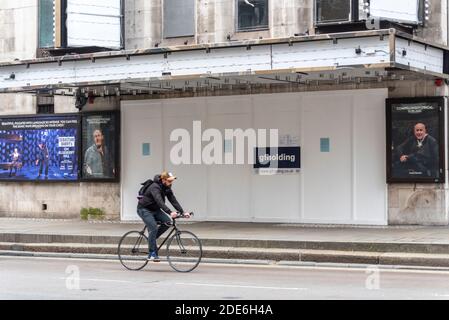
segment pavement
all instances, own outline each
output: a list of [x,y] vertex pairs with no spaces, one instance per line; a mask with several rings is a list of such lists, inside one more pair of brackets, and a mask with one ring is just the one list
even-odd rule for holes
[[[368,264],[440,267],[449,268],[449,226],[394,226],[380,227],[304,225],[295,224],[207,222],[198,222],[191,220],[179,222],[180,228],[195,233],[202,241],[205,259],[270,261],[271,262],[287,261],[294,262]],[[58,220],[0,218],[0,255],[21,255],[48,256],[59,255],[108,259],[116,259],[117,245],[122,235],[128,231],[144,229],[142,223],[103,221]]]

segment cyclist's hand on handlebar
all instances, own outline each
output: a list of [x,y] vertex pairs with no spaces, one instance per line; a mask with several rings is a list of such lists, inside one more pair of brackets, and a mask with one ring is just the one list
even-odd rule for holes
[[178,213],[177,212],[172,212],[170,215],[172,216],[170,217],[174,219],[178,217]]
[[183,217],[189,219],[191,216],[192,215],[188,212],[184,212],[186,213],[183,213]]

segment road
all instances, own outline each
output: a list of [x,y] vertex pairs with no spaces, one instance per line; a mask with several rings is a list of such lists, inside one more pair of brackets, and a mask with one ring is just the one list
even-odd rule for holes
[[125,270],[117,261],[71,259],[4,257],[0,255],[0,300],[23,299],[29,300],[40,299],[52,300],[56,299],[71,300],[82,299],[86,300],[97,299],[160,299],[179,300],[208,299],[221,300],[248,299],[252,300],[347,299],[449,299],[449,271],[433,270],[416,270],[376,269],[336,267],[222,264],[201,264],[197,270],[188,274],[175,273],[165,262],[149,264],[143,271],[135,272]]

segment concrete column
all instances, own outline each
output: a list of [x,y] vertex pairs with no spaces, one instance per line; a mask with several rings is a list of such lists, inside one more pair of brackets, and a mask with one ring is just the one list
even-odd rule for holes
[[24,0],[20,1],[8,0],[4,0],[0,2],[0,61],[4,62],[9,61],[35,58],[36,54],[38,34],[38,0]]
[[431,0],[430,3],[431,4],[430,11],[429,20],[425,22],[425,28],[418,28],[417,35],[429,41],[444,45],[448,44],[448,0]]
[[125,3],[125,48],[129,50],[134,49],[154,47],[156,43],[160,43],[162,39],[162,0],[156,0],[146,1],[144,0],[127,0]]
[[270,18],[272,30],[272,37],[290,37],[297,33],[304,34],[307,30],[311,31],[313,27],[313,1],[309,0],[279,0],[277,1],[272,1],[270,14],[272,14]]

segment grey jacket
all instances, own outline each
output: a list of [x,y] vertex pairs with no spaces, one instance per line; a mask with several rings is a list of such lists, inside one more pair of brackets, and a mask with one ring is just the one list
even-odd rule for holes
[[[113,168],[112,166],[113,160],[109,151],[107,147],[104,147],[104,156],[101,155],[97,148],[95,144],[86,150],[84,158],[84,174],[86,177],[103,178],[109,178],[113,177]],[[88,166],[92,172],[90,174],[88,171]]]
[[168,214],[169,214],[173,211],[165,204],[165,198],[167,198],[176,210],[181,213],[185,213],[183,209],[177,200],[171,188],[163,185],[159,174],[154,177],[154,182],[149,186],[138,203],[138,209],[144,208],[150,211],[156,211],[161,210]]

